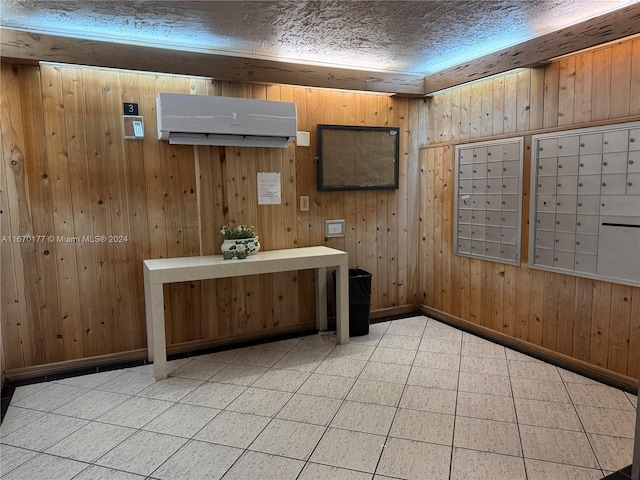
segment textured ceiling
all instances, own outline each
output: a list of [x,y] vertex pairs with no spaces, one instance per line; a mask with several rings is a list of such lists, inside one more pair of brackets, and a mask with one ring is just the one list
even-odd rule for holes
[[27,62],[47,61],[206,76],[222,80],[280,83],[420,95],[524,66],[534,66],[554,57],[640,33],[640,0],[384,1],[121,1],[1,0],[0,37],[2,58]]
[[212,52],[277,60],[426,75],[550,32],[635,2],[628,0],[445,1],[190,1],[11,1],[2,1],[2,25],[27,31],[203,52]]

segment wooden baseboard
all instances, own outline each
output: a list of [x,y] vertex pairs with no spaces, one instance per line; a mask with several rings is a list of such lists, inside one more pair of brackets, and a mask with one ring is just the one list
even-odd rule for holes
[[370,316],[371,320],[385,319],[390,317],[406,315],[409,315],[414,313],[418,315],[421,314],[418,305],[414,304],[410,305],[397,306],[371,311]]
[[[129,351],[45,364],[8,370],[5,372],[6,382],[10,382],[35,378],[105,365],[144,360],[148,358],[148,352],[145,348]],[[275,327],[261,331],[234,335],[217,338],[191,341],[174,344],[167,347],[167,355],[191,352],[227,345],[253,341],[286,335],[315,329],[315,322],[307,322],[299,324],[281,327]]]
[[[393,319],[393,317],[400,317],[413,314],[422,315],[416,303],[411,305],[406,305],[390,307],[382,309],[372,310],[369,315],[370,323],[378,323],[375,321],[384,321],[388,319]],[[336,320],[335,316],[328,316],[328,321],[334,329]]]
[[589,363],[542,347],[471,322],[430,307],[425,305],[419,305],[420,312],[435,319],[503,345],[568,370],[614,387],[619,388],[634,394],[638,393],[638,380]]
[[59,362],[38,365],[6,370],[6,379],[7,383],[14,381],[30,379],[55,374],[112,364],[123,363],[147,359],[147,348],[98,356],[88,357]]

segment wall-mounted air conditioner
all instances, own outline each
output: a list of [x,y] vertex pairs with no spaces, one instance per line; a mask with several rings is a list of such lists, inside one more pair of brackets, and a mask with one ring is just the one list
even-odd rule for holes
[[158,138],[173,144],[266,147],[275,147],[284,148],[296,138],[297,126],[296,103],[224,97],[167,93],[160,93],[157,98],[157,110]]

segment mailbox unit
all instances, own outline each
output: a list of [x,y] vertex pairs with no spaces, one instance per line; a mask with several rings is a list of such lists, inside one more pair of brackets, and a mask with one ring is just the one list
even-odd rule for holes
[[456,255],[475,257],[498,262],[519,265],[520,258],[522,175],[523,137],[503,140],[456,145],[455,181],[457,188],[455,199],[454,245]]
[[533,267],[632,285],[640,285],[640,122],[622,124],[537,135],[532,138],[530,231],[529,246],[529,263]]

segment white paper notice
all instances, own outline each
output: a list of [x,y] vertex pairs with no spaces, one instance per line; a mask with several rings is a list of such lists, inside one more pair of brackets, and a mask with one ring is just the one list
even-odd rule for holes
[[258,205],[270,205],[281,204],[281,191],[280,172],[257,172]]

